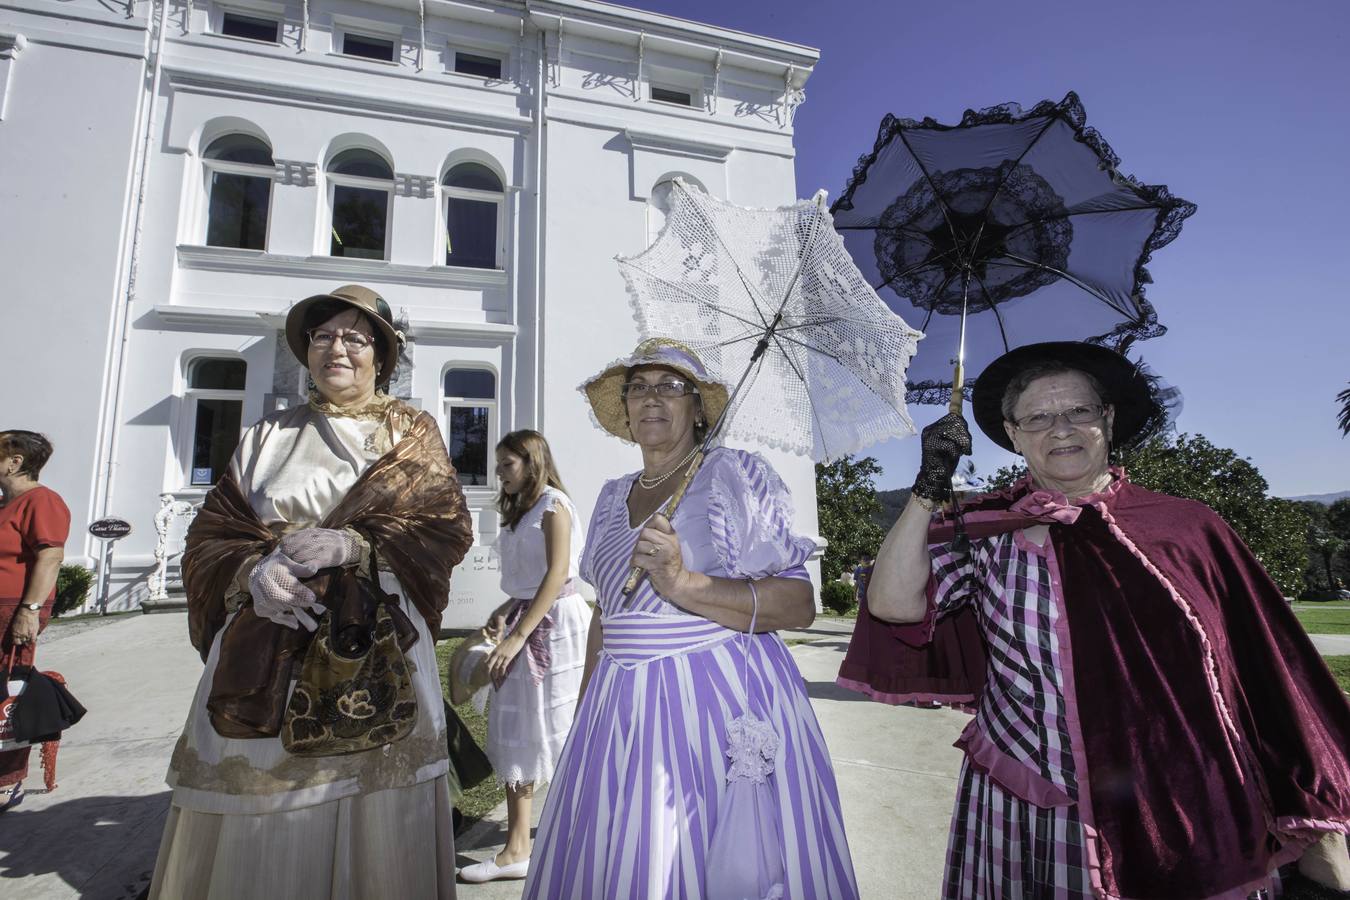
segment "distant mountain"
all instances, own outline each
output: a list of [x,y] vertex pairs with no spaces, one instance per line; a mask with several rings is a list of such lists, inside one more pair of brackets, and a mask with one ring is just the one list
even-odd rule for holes
[[1350,490],[1331,493],[1308,495],[1303,495],[1285,498],[1294,501],[1310,501],[1320,503],[1328,506],[1337,501],[1345,498],[1350,497]]
[[880,491],[876,492],[876,496],[882,507],[882,511],[880,515],[874,517],[874,521],[884,529],[888,531],[898,518],[908,501],[910,494],[910,488]]

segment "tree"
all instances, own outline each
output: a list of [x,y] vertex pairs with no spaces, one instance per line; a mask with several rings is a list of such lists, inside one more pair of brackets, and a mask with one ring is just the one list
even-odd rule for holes
[[[1158,435],[1138,448],[1122,455],[1122,462],[1133,483],[1155,491],[1203,502],[1221,516],[1242,538],[1287,596],[1295,596],[1303,590],[1308,557],[1308,517],[1294,502],[1268,496],[1268,483],[1251,462],[1234,451],[1213,445],[1203,435]],[[1002,467],[989,481],[992,487],[1006,487],[1026,472],[1023,466]]]
[[884,536],[882,529],[874,520],[883,510],[876,496],[874,478],[883,472],[875,458],[845,456],[830,463],[816,465],[816,492],[820,532],[828,542],[822,565],[822,581],[826,583],[837,579],[863,555],[875,555]]
[[1338,423],[1344,436],[1350,436],[1350,387],[1337,394],[1337,401],[1342,405],[1338,417]]

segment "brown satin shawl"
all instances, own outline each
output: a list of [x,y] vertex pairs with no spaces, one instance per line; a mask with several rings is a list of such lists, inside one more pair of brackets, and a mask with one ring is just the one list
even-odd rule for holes
[[[463,558],[473,541],[471,516],[434,418],[396,402],[387,415],[414,419],[395,447],[375,461],[317,526],[323,528],[353,527],[374,542],[377,552],[435,635],[448,600],[450,572]],[[301,629],[293,630],[256,616],[248,600],[224,633],[208,706],[215,729],[226,737],[269,737],[279,733],[292,668],[302,657],[312,635]],[[280,539],[253,512],[232,473],[227,473],[209,494],[188,531],[182,566],[188,601],[190,639],[205,660],[228,614],[224,600],[241,567],[252,557],[269,553]],[[322,573],[305,583],[322,596],[328,576]]]

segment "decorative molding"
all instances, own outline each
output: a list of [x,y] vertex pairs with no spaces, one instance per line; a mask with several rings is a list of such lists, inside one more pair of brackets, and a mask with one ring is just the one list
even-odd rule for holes
[[262,317],[262,311],[247,309],[193,306],[184,304],[158,304],[153,307],[153,311],[159,320],[166,325],[185,328],[198,331],[213,330],[248,333],[266,333],[270,328]]
[[314,186],[316,182],[317,163],[309,162],[275,159],[274,163],[276,168],[273,181],[279,184],[306,187]]
[[723,162],[736,149],[733,145],[719,144],[676,135],[625,129],[624,134],[634,151],[647,151],[717,162]]
[[[618,131],[628,130],[636,120],[632,109],[615,101],[594,96],[590,93],[565,86],[550,92],[550,105],[546,111],[547,120],[613,128]],[[763,106],[768,116],[759,116],[753,122],[746,116],[719,117],[715,127],[738,149],[754,150],[790,158],[795,156],[790,136],[778,125],[780,97],[776,93],[766,96]],[[698,108],[656,103],[639,106],[644,123],[689,127],[708,132],[710,124]]]
[[28,40],[23,34],[15,33],[0,33],[0,122],[4,119],[6,109],[11,72],[15,59],[28,45]]
[[450,342],[475,342],[496,345],[506,345],[518,334],[517,326],[501,323],[434,320],[425,320],[419,319],[409,322],[409,328],[412,338],[419,343]]
[[509,284],[507,271],[441,266],[420,266],[394,263],[387,261],[324,256],[298,256],[266,253],[262,251],[180,244],[177,248],[178,265],[184,269],[344,280],[360,282],[367,280],[402,285],[471,289],[504,288]]
[[331,90],[312,83],[287,82],[250,78],[175,65],[165,65],[163,69],[173,90],[238,100],[270,99],[283,102],[291,106],[370,115],[418,123],[441,122],[515,134],[529,131],[533,125],[529,116],[481,108],[473,109],[461,104],[448,105],[402,100],[398,91],[374,93],[351,90]]
[[434,197],[437,180],[434,176],[421,175],[402,173],[395,173],[396,191],[403,196],[414,197],[425,199]]

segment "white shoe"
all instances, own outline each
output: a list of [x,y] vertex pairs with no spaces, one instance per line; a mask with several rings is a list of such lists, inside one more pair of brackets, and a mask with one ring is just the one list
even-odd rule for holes
[[529,858],[504,866],[498,866],[495,861],[495,855],[483,861],[460,869],[458,873],[460,880],[469,883],[483,883],[495,880],[520,879],[527,877],[529,864]]

